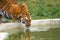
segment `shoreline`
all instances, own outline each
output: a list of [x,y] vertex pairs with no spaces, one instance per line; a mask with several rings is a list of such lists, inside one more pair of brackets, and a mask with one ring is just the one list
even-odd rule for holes
[[[48,24],[53,24],[51,25],[59,24],[60,23],[60,19],[42,19],[38,20],[32,20],[31,23],[31,27],[34,27],[38,25],[41,25],[44,26],[42,25],[46,26]],[[11,31],[11,27],[13,29],[15,29],[19,27],[21,28],[22,26],[24,28],[25,27],[24,24],[20,23],[4,23],[0,24],[0,32],[3,31],[10,29]]]

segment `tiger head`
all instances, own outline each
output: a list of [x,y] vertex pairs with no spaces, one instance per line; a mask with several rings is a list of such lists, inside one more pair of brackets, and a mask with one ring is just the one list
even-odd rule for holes
[[20,15],[19,16],[21,17],[18,17],[21,22],[24,23],[27,28],[29,28],[31,25],[31,15],[28,11],[28,8],[26,4],[25,3],[21,5],[22,7],[21,6],[22,10],[22,11]]

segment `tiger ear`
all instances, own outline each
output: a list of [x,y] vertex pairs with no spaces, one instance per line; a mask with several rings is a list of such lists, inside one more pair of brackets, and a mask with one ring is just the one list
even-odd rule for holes
[[24,2],[22,5],[26,5]]
[[31,15],[31,13],[28,14]]
[[27,6],[26,5],[24,2],[22,5],[21,3],[22,7],[23,7]]

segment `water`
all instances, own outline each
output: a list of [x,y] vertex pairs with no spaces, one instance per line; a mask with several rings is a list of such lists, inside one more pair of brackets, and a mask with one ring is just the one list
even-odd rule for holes
[[10,31],[8,30],[9,31],[9,35],[7,39],[4,40],[60,40],[60,20],[41,20],[37,21],[39,20],[35,21],[37,20],[34,21],[33,19],[31,27],[29,29],[23,28],[25,27],[21,28],[21,27],[14,30],[12,28]]
[[[52,22],[50,21],[49,25],[48,23],[44,24],[46,23],[42,24],[41,23],[37,24],[37,23],[33,25],[28,29],[23,28],[26,30],[24,31],[23,31],[19,29],[15,32],[9,35],[7,39],[4,40],[60,40],[60,22]],[[17,31],[18,31],[18,32],[17,33]]]
[[60,28],[53,28],[55,29],[50,29],[46,31],[40,31],[32,32],[32,40],[60,40],[60,34],[59,36],[60,32]]

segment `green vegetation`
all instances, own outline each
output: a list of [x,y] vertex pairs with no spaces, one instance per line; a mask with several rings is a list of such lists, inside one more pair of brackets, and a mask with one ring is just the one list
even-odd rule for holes
[[54,18],[60,18],[60,0],[16,0],[16,1],[21,3],[25,2],[28,6],[30,14],[31,12],[32,18],[33,19],[41,19]]

